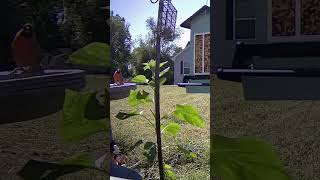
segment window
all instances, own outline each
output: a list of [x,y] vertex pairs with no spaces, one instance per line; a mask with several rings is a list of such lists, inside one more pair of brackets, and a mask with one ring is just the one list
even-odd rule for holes
[[195,53],[194,51],[195,69],[195,73],[198,74],[205,74],[210,73],[210,33],[198,33],[200,34],[195,34],[194,41],[194,45]]
[[180,74],[190,74],[190,64],[186,62],[182,61],[180,63]]
[[269,21],[268,29],[269,39],[274,40],[320,40],[320,0],[269,0],[268,17],[268,23]]
[[256,15],[255,11],[256,9],[255,4],[255,0],[234,0],[234,35],[235,39],[239,40],[244,39],[255,39],[255,33]]
[[183,68],[184,75],[185,74],[190,74],[190,64],[186,62],[185,61]]

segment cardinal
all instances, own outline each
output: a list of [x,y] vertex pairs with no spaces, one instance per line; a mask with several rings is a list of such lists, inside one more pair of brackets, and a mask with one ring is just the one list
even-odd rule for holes
[[13,58],[17,68],[13,71],[14,74],[17,70],[21,70],[24,72],[32,72],[37,71],[41,69],[41,62],[40,49],[39,45],[36,40],[32,25],[30,24],[25,24],[21,30],[17,32],[12,44],[12,48]]
[[118,85],[122,85],[123,83],[123,81],[121,71],[120,69],[117,69],[114,74],[113,76],[115,84]]

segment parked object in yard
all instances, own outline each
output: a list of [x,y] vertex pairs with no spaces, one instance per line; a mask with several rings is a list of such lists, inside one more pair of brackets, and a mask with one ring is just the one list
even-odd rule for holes
[[[244,98],[247,100],[320,100],[320,86],[318,86],[316,82],[320,81],[320,51],[319,53],[320,43],[314,42],[292,43],[254,44],[249,44],[239,43],[236,45],[235,52],[232,68],[227,68],[221,67],[216,70],[217,75],[219,79],[240,82],[241,82],[243,86]],[[252,63],[251,67],[246,66]]]
[[81,70],[44,70],[43,72],[25,73],[13,75],[10,75],[10,71],[4,71],[0,72],[0,105],[2,110],[0,114],[1,119],[0,123],[6,123],[29,120],[52,114],[61,110],[64,102],[65,89],[81,90],[85,85],[85,72]]
[[110,96],[110,100],[115,100],[125,98],[129,96],[131,90],[135,90],[137,87],[136,83],[125,83],[121,85],[111,84],[110,85],[110,92],[109,90]]

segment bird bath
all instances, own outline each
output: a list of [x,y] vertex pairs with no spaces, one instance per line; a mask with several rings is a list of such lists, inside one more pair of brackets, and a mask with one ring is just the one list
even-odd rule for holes
[[51,70],[43,70],[45,72],[16,75],[9,75],[10,71],[4,71],[0,72],[0,104],[1,110],[0,115],[1,119],[0,123],[5,123],[29,120],[49,115],[57,112],[62,109],[64,101],[65,89],[80,90],[85,86],[85,71],[75,69],[65,70]]
[[125,83],[122,85],[110,84],[110,100],[116,100],[125,98],[129,96],[131,90],[135,90],[137,88],[136,83]]

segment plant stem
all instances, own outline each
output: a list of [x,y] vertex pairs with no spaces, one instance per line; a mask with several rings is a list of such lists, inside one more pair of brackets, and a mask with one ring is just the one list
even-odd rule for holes
[[152,127],[156,128],[155,127],[155,126],[146,116],[142,115],[140,116],[144,118],[152,125]]
[[160,70],[160,65],[161,37],[161,26],[162,20],[161,22],[163,4],[163,0],[159,0],[158,20],[157,27],[157,40],[156,49],[157,55],[155,71],[155,90],[154,94],[155,98],[155,112],[156,128],[157,142],[158,158],[158,162],[159,170],[160,180],[164,180],[164,172],[163,163],[162,150],[161,135],[160,112],[160,76],[159,78]]

